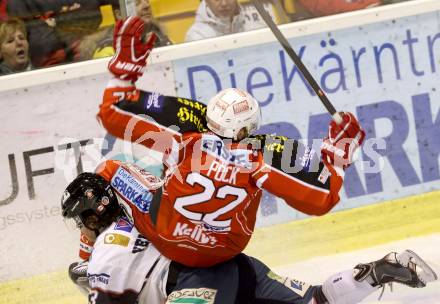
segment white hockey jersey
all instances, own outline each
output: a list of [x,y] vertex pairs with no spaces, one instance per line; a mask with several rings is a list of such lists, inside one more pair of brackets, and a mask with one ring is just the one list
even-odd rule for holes
[[95,243],[90,259],[87,273],[91,289],[90,298],[91,303],[102,304],[110,303],[107,295],[120,295],[121,300],[125,297],[133,298],[133,294],[139,294],[138,298],[139,304],[161,304],[166,302],[166,282],[168,275],[170,260],[162,256],[152,244],[138,232],[134,226],[125,218],[120,218],[99,235]]

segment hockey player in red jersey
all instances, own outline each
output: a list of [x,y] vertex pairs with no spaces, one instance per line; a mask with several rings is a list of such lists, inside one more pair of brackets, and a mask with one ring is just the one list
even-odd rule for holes
[[330,211],[339,201],[339,192],[343,183],[344,171],[351,163],[354,151],[362,144],[365,133],[352,113],[341,113],[343,120],[341,124],[330,123],[328,135],[319,154],[296,141],[282,136],[262,135],[253,135],[260,125],[260,110],[258,102],[246,92],[233,88],[222,91],[212,98],[207,106],[197,101],[137,90],[134,83],[143,72],[153,41],[141,42],[142,24],[136,17],[131,17],[116,27],[114,41],[117,52],[109,64],[109,70],[115,76],[106,87],[98,116],[106,130],[115,136],[164,153],[163,162],[167,170],[164,180],[156,185],[149,184],[139,169],[127,164],[109,161],[102,165],[99,174],[110,182],[118,197],[120,203],[139,231],[154,243],[157,248],[168,258],[189,266],[210,266],[234,257],[245,248],[253,232],[258,208],[263,189],[285,200],[291,207],[310,215],[323,215]]

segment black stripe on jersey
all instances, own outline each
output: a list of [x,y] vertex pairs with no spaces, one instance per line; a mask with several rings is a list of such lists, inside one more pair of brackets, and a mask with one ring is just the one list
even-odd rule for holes
[[197,101],[178,97],[161,95],[155,92],[141,91],[137,101],[129,100],[122,100],[115,104],[119,109],[139,115],[147,115],[152,118],[155,122],[165,127],[170,128],[176,127],[176,131],[181,133],[188,132],[200,132],[207,131],[206,112],[206,105]]
[[255,138],[257,146],[263,153],[265,163],[281,171],[286,174],[302,181],[308,184],[324,189],[330,189],[330,179],[327,179],[325,183],[322,183],[319,178],[325,166],[321,160],[320,151],[316,151],[296,140],[281,136],[269,135],[256,135],[251,138],[251,142]]

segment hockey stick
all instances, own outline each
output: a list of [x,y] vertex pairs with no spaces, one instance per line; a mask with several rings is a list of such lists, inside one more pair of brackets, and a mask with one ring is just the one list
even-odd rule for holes
[[289,56],[310,85],[321,101],[327,110],[332,116],[334,121],[339,124],[343,121],[341,117],[325,94],[303,63],[299,57],[295,52],[285,37],[281,32],[270,16],[266,11],[261,0],[251,0],[258,12]]

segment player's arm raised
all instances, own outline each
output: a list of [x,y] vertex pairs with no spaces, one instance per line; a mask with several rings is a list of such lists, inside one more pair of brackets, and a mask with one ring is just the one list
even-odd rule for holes
[[171,96],[165,96],[158,93],[138,90],[134,83],[144,73],[147,62],[146,61],[153,47],[155,38],[153,33],[145,44],[142,40],[144,25],[143,21],[136,17],[130,17],[124,21],[118,22],[114,32],[114,45],[116,53],[109,63],[108,68],[114,77],[109,82],[105,90],[103,99],[98,116],[103,125],[110,134],[128,141],[135,142],[161,152],[166,151],[176,143],[181,141],[181,133],[188,131],[203,131],[206,127],[205,113],[206,107],[199,102]]
[[257,185],[283,199],[292,207],[304,213],[311,215],[322,215],[330,211],[339,201],[339,193],[344,180],[344,170],[352,163],[355,150],[362,144],[365,134],[352,113],[340,113],[343,120],[339,125],[332,121],[329,127],[329,135],[324,140],[320,151],[316,152],[297,141],[283,137],[265,136],[259,136],[262,143],[263,154],[260,168],[252,175]]

